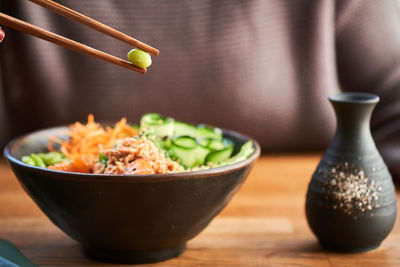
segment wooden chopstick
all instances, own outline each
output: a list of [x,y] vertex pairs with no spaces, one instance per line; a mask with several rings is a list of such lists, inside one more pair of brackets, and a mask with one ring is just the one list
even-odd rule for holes
[[87,26],[95,30],[105,34],[149,53],[156,56],[159,54],[159,50],[156,49],[140,41],[133,38],[110,27],[106,25],[84,15],[51,0],[28,0],[50,10],[60,15],[77,22]]
[[25,33],[48,41],[72,50],[78,52],[109,62],[113,64],[117,65],[145,74],[146,72],[146,68],[142,68],[134,65],[127,61],[111,55],[101,51],[80,43],[43,29],[26,22],[20,20],[0,12],[0,25],[8,27]]

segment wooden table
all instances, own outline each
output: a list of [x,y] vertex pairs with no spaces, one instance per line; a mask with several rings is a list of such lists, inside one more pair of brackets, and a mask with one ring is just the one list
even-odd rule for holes
[[[319,161],[319,155],[295,155],[262,156],[257,163],[244,185],[225,210],[198,236],[188,243],[188,249],[178,258],[155,264],[157,266],[400,266],[400,225],[396,224],[393,231],[378,250],[357,254],[342,254],[323,251],[308,227],[304,213],[305,194],[310,177]],[[84,258],[80,251],[78,244],[53,225],[25,193],[4,161],[0,161],[0,237],[12,241],[27,257],[40,266],[113,266]]]

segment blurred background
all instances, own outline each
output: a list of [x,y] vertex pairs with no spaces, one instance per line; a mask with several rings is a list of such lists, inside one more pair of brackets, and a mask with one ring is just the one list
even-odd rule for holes
[[[328,140],[333,130],[332,111],[325,97],[338,90],[335,83],[326,84],[326,79],[336,81],[333,60],[314,66],[315,62],[308,58],[314,38],[325,38],[326,47],[314,51],[316,57],[325,58],[333,46],[328,37],[319,36],[327,33],[314,30],[312,25],[318,25],[322,18],[310,16],[321,5],[299,1],[290,4],[277,1],[234,1],[230,3],[210,1],[193,1],[183,3],[179,1],[101,1],[95,3],[84,1],[57,1],[158,48],[161,52],[159,57],[153,57],[153,63],[146,76],[65,49],[45,41],[7,29],[7,37],[1,45],[2,91],[4,124],[15,129],[12,135],[39,128],[86,120],[87,114],[93,113],[98,121],[115,121],[124,116],[135,123],[145,112],[157,112],[194,123],[204,122],[254,135],[267,147],[279,149],[294,149],[311,147],[322,148]],[[125,58],[130,46],[71,21],[27,1],[4,0],[1,7],[3,12],[119,57]],[[330,74],[318,75],[320,67],[331,70]],[[310,11],[292,12],[305,6]],[[291,42],[300,43],[300,47],[291,47]],[[298,136],[303,140],[303,144],[298,144]],[[301,60],[301,69],[295,65]],[[290,51],[297,50],[295,55]]]

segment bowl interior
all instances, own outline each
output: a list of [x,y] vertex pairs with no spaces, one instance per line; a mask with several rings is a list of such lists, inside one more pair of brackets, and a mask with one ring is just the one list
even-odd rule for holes
[[[68,126],[61,126],[37,131],[14,139],[7,145],[4,151],[5,157],[9,160],[17,164],[21,164],[33,168],[38,168],[38,167],[31,166],[24,163],[20,160],[24,155],[28,155],[32,153],[39,153],[48,152],[48,144],[51,137],[57,136],[58,139],[66,140],[68,137],[66,134],[68,130]],[[249,158],[243,161],[231,165],[209,169],[191,172],[175,173],[174,176],[179,175],[187,175],[190,173],[205,173],[218,171],[222,171],[230,169],[237,169],[249,164],[259,156],[261,150],[258,143],[253,139],[237,132],[223,129],[223,135],[235,142],[233,155],[237,154],[242,145],[249,140],[252,140],[254,145],[255,150]],[[135,177],[146,176],[168,176],[168,174],[155,174],[151,175],[134,175]],[[111,176],[106,174],[81,174],[82,175],[105,176]],[[44,171],[55,172],[61,172],[48,169],[39,168],[40,169]],[[53,148],[57,149],[57,144],[53,142]],[[133,176],[131,175],[123,175],[126,176]]]
[[47,147],[50,137],[56,136],[61,139],[65,139],[68,137],[64,134],[65,135],[59,134],[68,130],[68,127],[58,127],[49,129],[41,130],[15,139],[13,144],[9,147],[9,151],[10,155],[18,159],[25,155],[28,155],[32,153],[38,153],[49,152]]

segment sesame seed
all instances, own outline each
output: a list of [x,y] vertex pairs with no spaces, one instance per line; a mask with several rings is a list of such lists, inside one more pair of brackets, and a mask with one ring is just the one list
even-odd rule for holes
[[356,168],[354,164],[349,164],[348,161],[335,166],[329,170],[324,172],[324,175],[326,179],[325,189],[325,193],[329,200],[331,200],[331,208],[335,210],[341,211],[348,215],[357,214],[356,212],[362,213],[381,207],[375,202],[379,199],[378,192],[382,190],[382,187],[377,185],[377,182],[373,181],[368,177],[363,169]]

